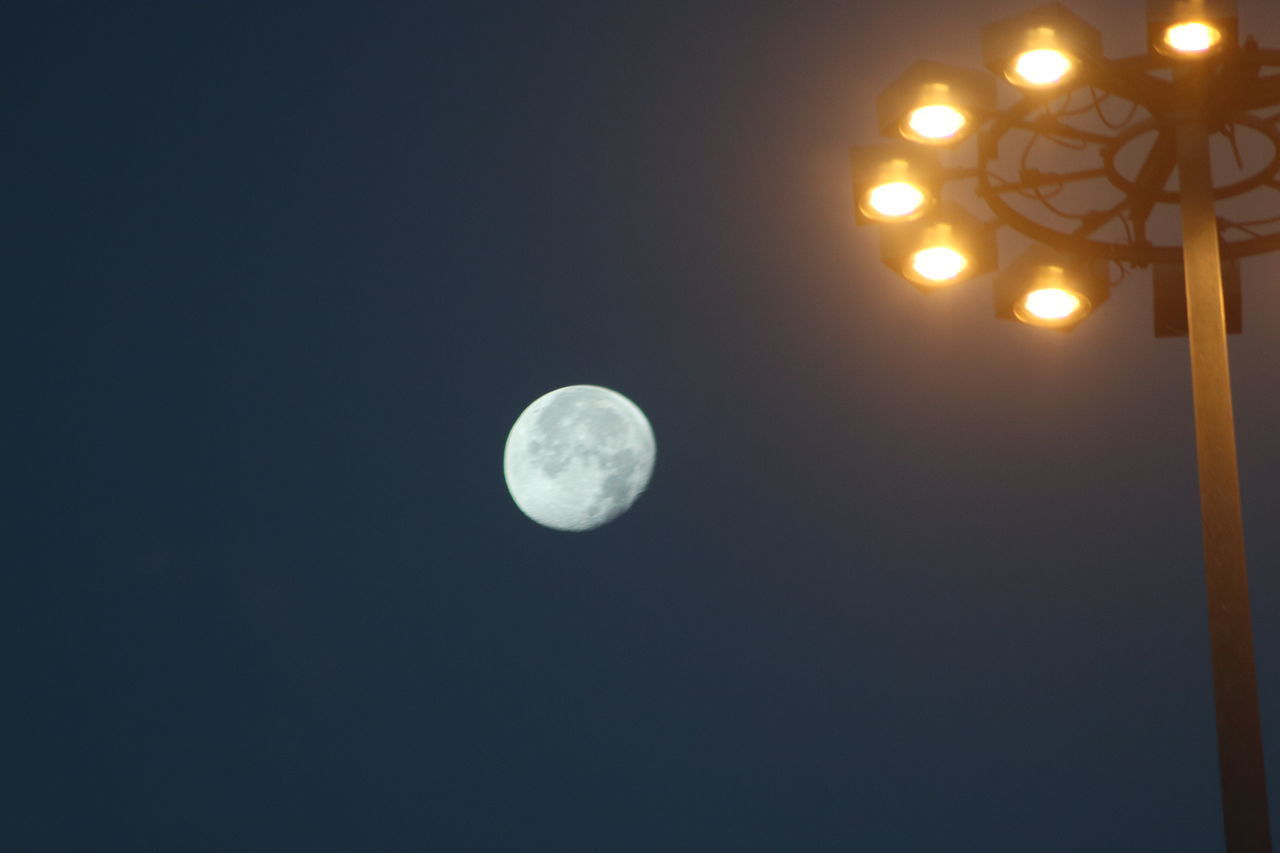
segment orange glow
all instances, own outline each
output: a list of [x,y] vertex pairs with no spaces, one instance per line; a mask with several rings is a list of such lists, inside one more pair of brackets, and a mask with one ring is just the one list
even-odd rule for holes
[[1022,86],[1034,88],[1046,88],[1062,82],[1075,68],[1075,60],[1063,51],[1051,48],[1040,48],[1026,51],[1018,55],[1013,62],[1008,76],[1013,83]]
[[1037,319],[1048,321],[1058,321],[1063,320],[1077,313],[1082,306],[1082,301],[1076,293],[1060,288],[1043,288],[1028,293],[1024,299],[1023,304],[1027,312]]
[[916,185],[906,181],[891,181],[874,186],[867,194],[866,207],[869,216],[884,220],[900,220],[912,218],[922,212],[926,199],[924,191]]
[[922,283],[934,286],[943,286],[955,282],[969,266],[969,260],[964,254],[953,248],[945,246],[935,246],[919,250],[912,255],[910,260],[911,278]]
[[1190,55],[1207,53],[1221,41],[1222,35],[1218,29],[1206,23],[1200,22],[1186,22],[1170,26],[1165,30],[1163,38],[1165,46],[1173,52]]
[[913,140],[926,143],[944,143],[953,140],[964,130],[969,120],[963,112],[949,105],[943,104],[930,104],[915,108],[908,115],[904,124],[904,135]]

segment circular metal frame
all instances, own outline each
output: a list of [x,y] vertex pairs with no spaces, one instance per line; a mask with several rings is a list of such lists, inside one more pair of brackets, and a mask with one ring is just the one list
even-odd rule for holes
[[[1176,165],[1174,130],[1185,115],[1176,83],[1150,72],[1174,69],[1182,60],[1162,55],[1146,54],[1119,60],[1093,59],[1070,86],[1053,92],[1029,92],[1009,108],[985,115],[978,130],[977,193],[1001,222],[1031,238],[1063,251],[1139,266],[1182,261],[1182,245],[1156,245],[1146,238],[1146,224],[1156,204],[1178,204],[1178,193],[1164,188]],[[1214,188],[1215,199],[1232,198],[1265,186],[1280,191],[1280,113],[1262,117],[1252,111],[1280,108],[1280,74],[1261,75],[1264,68],[1280,68],[1280,51],[1261,50],[1252,42],[1205,61],[1199,72],[1210,75],[1212,114],[1208,119],[1212,130],[1230,135],[1238,125],[1258,132],[1272,145],[1269,160],[1250,169],[1246,177]],[[1097,167],[1060,174],[1045,174],[1024,165],[1017,181],[1010,181],[996,172],[1001,141],[1014,130],[1033,133],[1028,149],[1037,139],[1070,140],[1073,148],[1097,148]],[[1056,99],[1083,90],[1100,112],[1098,92],[1133,104],[1130,119],[1115,125],[1103,119],[1112,133],[1081,129],[1055,114],[1032,115]],[[1064,214],[1052,207],[1038,189],[1103,177],[1124,196],[1117,204],[1077,214]],[[1225,258],[1240,258],[1280,249],[1280,233],[1261,234],[1224,218],[1220,231],[1236,228],[1250,236],[1232,241],[1223,234],[1220,249]],[[1047,224],[1014,207],[1003,195],[1031,191],[1053,215],[1079,221],[1070,231]],[[1116,166],[1116,158],[1136,137],[1153,132],[1157,135],[1135,178],[1126,177]],[[1095,233],[1117,219],[1124,221],[1127,239],[1104,239]],[[1149,117],[1132,121],[1140,107]]]
[[[1115,165],[1116,156],[1130,143],[1140,136],[1153,131],[1159,133],[1171,130],[1169,123],[1150,118],[1140,122],[1135,123],[1116,137],[1112,143],[1102,148],[1103,165],[1108,180],[1117,188],[1129,195],[1148,193],[1159,203],[1179,204],[1179,193],[1168,190],[1143,187],[1135,180],[1125,177]],[[1274,121],[1265,119],[1246,113],[1235,118],[1231,125],[1254,129],[1270,142],[1272,149],[1272,156],[1265,166],[1256,170],[1247,178],[1214,189],[1214,199],[1220,200],[1241,195],[1268,184],[1280,174],[1280,126]]]

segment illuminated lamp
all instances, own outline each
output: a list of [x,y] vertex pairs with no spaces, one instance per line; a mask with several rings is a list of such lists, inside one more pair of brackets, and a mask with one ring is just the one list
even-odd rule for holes
[[916,221],[883,226],[881,230],[881,257],[885,264],[905,277],[922,291],[932,292],[995,269],[997,265],[996,233],[959,205],[945,201],[937,210]]
[[996,318],[1015,320],[1031,325],[1066,330],[1073,328],[1108,298],[1110,289],[1105,262],[1086,259],[1060,252],[1044,246],[1034,246],[993,279],[993,292]]
[[1236,0],[1147,0],[1148,43],[1150,51],[1181,58],[1191,59],[1218,54],[1236,44],[1238,39],[1238,22]]
[[928,145],[952,145],[971,133],[983,114],[996,108],[996,82],[986,74],[931,61],[917,61],[875,99],[879,132],[885,136],[902,138]]
[[873,222],[905,222],[920,218],[937,204],[942,182],[942,171],[936,151],[904,142],[897,142],[851,149],[851,161],[858,225]]
[[981,32],[983,63],[995,73],[1003,75],[1021,89],[1054,89],[1069,83],[1079,75],[1084,64],[1102,55],[1102,41],[1101,32],[1057,2],[984,26]]

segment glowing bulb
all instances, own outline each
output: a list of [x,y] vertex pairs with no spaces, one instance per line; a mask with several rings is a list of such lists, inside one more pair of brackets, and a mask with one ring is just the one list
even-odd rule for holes
[[1170,26],[1165,31],[1163,38],[1166,45],[1174,51],[1181,53],[1203,53],[1214,47],[1221,40],[1221,34],[1218,29],[1202,22],[1189,22]]
[[969,262],[966,256],[953,248],[945,247],[930,247],[916,252],[911,256],[910,267],[923,283],[942,285],[952,283],[968,266]]
[[1082,309],[1083,303],[1079,295],[1068,290],[1055,287],[1046,287],[1029,292],[1024,298],[1022,306],[1029,315],[1036,320],[1051,322],[1066,320]]
[[921,210],[925,202],[925,195],[919,187],[905,181],[895,181],[878,185],[871,189],[867,198],[867,205],[878,215],[887,219],[899,219],[909,217]]
[[1053,49],[1033,49],[1017,55],[1012,67],[1013,82],[1032,87],[1049,87],[1061,81],[1073,70],[1074,62],[1071,57],[1059,50]]
[[907,116],[906,127],[910,136],[918,141],[929,142],[941,142],[953,138],[963,129],[967,122],[965,114],[952,106],[939,104],[917,107]]

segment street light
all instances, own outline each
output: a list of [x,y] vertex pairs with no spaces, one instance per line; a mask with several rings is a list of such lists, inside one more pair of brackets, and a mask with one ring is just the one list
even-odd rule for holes
[[[1037,243],[992,279],[996,317],[1067,332],[1103,305],[1113,285],[1137,269],[1152,268],[1156,336],[1187,335],[1189,341],[1224,826],[1228,853],[1271,853],[1260,721],[1251,633],[1226,335],[1241,329],[1238,259],[1280,249],[1280,215],[1240,219],[1227,215],[1226,205],[1253,192],[1280,191],[1280,50],[1261,49],[1252,38],[1240,43],[1235,0],[1147,0],[1147,53],[1114,61],[1103,54],[1101,33],[1057,2],[981,27],[982,59],[987,69],[1018,87],[1018,100],[999,110],[991,78],[932,62],[916,62],[876,100],[877,129],[896,143],[855,149],[852,158],[857,222],[881,224],[881,259],[924,292],[955,285],[996,268],[995,230],[1005,225]],[[1031,165],[1036,144],[1060,146],[1092,159],[1078,168],[1045,170]],[[1213,134],[1228,142],[1243,177],[1215,185],[1209,154]],[[975,195],[994,216],[985,223],[942,194],[949,181],[976,180]],[[1152,232],[1153,211],[1177,205],[1181,220],[1181,243],[1161,244]],[[940,152],[974,150],[976,164],[958,169],[941,164]],[[1014,175],[999,159],[1018,135],[1027,140]],[[1241,128],[1266,141],[1270,155],[1236,144]],[[1102,109],[1105,101],[1132,106],[1127,117],[1116,121]],[[1071,209],[1061,198],[1098,197],[1087,210]],[[1168,188],[1176,169],[1179,186]]]

